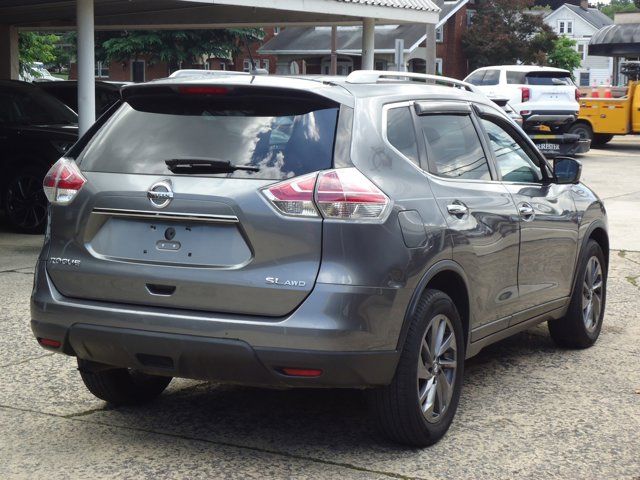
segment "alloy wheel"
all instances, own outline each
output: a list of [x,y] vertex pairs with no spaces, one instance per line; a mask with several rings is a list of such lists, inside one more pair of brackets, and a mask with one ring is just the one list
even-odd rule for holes
[[453,393],[456,378],[457,362],[457,348],[455,335],[451,321],[446,315],[438,314],[430,321],[422,341],[421,350],[418,360],[417,386],[420,407],[426,420],[431,423],[436,423],[446,412],[450,404]]
[[42,187],[42,179],[30,174],[20,174],[11,181],[8,187],[6,197],[6,210],[13,224],[25,230],[35,229],[46,220],[47,212],[47,200]]
[[599,259],[593,255],[588,261],[584,276],[583,285],[582,312],[584,325],[588,332],[592,332],[596,329],[601,315],[603,294],[603,277],[602,270]]

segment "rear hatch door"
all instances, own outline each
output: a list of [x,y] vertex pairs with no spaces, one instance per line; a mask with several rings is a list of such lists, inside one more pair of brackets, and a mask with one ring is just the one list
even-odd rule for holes
[[526,74],[526,83],[530,88],[531,102],[539,103],[543,109],[560,111],[564,110],[577,111],[579,107],[576,98],[576,88],[568,72],[553,72],[542,71],[538,72],[530,72]]
[[[283,316],[296,308],[313,288],[321,257],[322,220],[318,218],[293,218],[276,212],[260,189],[285,179],[331,168],[339,105],[321,96],[294,90],[247,87],[192,87],[167,87],[143,90],[131,95],[86,145],[76,159],[88,181],[71,205],[53,207],[52,236],[48,272],[56,288],[64,295],[75,298],[270,317]],[[166,161],[202,159],[248,168],[224,171],[171,169]]]

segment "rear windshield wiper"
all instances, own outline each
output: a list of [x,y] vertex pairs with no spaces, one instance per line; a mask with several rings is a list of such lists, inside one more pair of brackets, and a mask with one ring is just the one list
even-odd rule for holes
[[173,159],[165,160],[165,163],[170,171],[174,173],[191,174],[224,173],[229,173],[240,170],[256,172],[260,170],[259,166],[245,165],[234,165],[225,160],[201,158],[186,158],[184,159]]

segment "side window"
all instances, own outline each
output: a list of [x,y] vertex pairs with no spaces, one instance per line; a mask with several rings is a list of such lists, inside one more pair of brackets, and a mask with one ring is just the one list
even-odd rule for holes
[[466,115],[448,115],[426,115],[420,117],[420,123],[427,147],[430,170],[435,174],[443,177],[480,180],[491,180],[490,170],[477,132],[470,117]]
[[489,138],[490,144],[496,158],[498,168],[504,181],[517,182],[541,182],[543,178],[540,168],[534,160],[532,160],[510,133],[497,124],[490,120],[482,118],[481,122]]
[[419,166],[419,160],[416,136],[411,112],[408,107],[389,108],[387,115],[387,138],[390,144],[392,145],[415,164]]
[[482,82],[485,74],[485,70],[480,70],[482,71],[477,71],[471,74],[466,80],[469,83],[477,86],[482,85]]
[[519,85],[526,84],[526,72],[511,71],[507,71],[506,74],[507,80],[507,84],[517,84]]
[[482,82],[482,85],[487,86],[499,85],[500,72],[499,70],[487,70],[485,74],[484,78]]

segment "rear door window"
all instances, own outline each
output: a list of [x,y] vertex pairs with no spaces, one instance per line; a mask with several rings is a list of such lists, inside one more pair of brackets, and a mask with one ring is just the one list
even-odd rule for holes
[[491,180],[490,169],[478,134],[469,115],[436,114],[420,116],[419,120],[426,143],[430,171],[436,175],[448,178],[480,180]]
[[245,95],[234,98],[214,98],[197,95],[187,98],[178,95],[151,96],[123,104],[94,136],[77,159],[83,171],[136,174],[172,175],[164,161],[176,159],[206,159],[227,161],[234,165],[259,167],[258,171],[239,170],[229,173],[205,174],[214,177],[236,177],[280,180],[332,167],[334,143],[339,106],[323,100],[293,99],[249,96]]
[[512,71],[508,71],[506,72],[507,84],[516,84],[521,85],[526,83],[526,72]]

